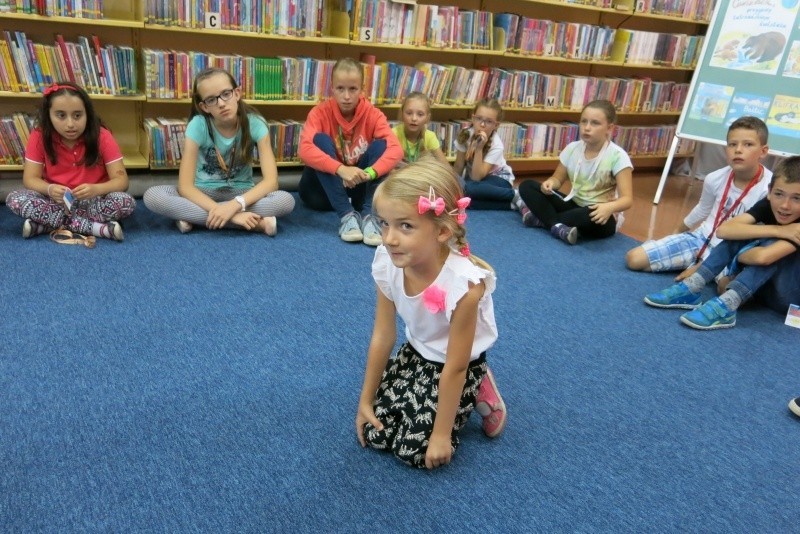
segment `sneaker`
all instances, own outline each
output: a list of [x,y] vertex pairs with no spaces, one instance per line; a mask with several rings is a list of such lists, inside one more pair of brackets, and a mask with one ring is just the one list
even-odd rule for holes
[[363,234],[363,243],[369,246],[377,246],[382,244],[382,237],[380,228],[374,216],[368,215],[362,220],[361,230]]
[[789,408],[795,415],[800,416],[800,397],[798,397],[791,400],[788,405]]
[[340,222],[339,233],[339,237],[346,242],[356,242],[363,241],[364,236],[361,230],[361,219],[359,214],[355,212],[351,212],[342,217]]
[[523,205],[525,205],[520,196],[518,189],[514,189],[514,196],[510,204],[510,209],[514,211],[521,211]]
[[493,438],[497,436],[503,431],[506,421],[507,413],[505,404],[500,394],[491,370],[487,368],[487,371],[479,387],[476,402],[476,410],[483,418],[482,426],[485,433],[488,437]]
[[41,224],[35,222],[30,219],[25,219],[24,224],[23,222],[22,237],[25,239],[47,232],[47,227]]
[[680,282],[661,291],[649,294],[644,297],[644,302],[651,306],[662,308],[675,308],[692,310],[698,307],[701,303],[701,294],[691,293],[685,283]]
[[109,223],[109,228],[111,232],[112,239],[120,242],[124,240],[124,237],[122,225],[118,222],[114,221]]
[[186,221],[182,220],[176,220],[176,225],[180,233],[184,234],[189,232],[193,229],[193,225],[190,223]]
[[729,309],[719,297],[714,297],[692,311],[683,314],[680,318],[681,322],[693,328],[704,330],[708,330],[734,327],[736,322],[736,312]]
[[578,233],[577,228],[568,226],[562,223],[558,223],[551,228],[551,233],[554,237],[558,238],[567,243],[571,245],[575,245],[577,241]]
[[520,209],[522,216],[522,221],[524,226],[534,228],[543,228],[544,224],[533,214],[527,206]]

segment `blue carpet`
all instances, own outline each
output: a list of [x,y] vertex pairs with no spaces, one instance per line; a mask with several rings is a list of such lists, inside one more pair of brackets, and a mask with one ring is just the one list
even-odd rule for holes
[[783,316],[762,308],[744,308],[734,329],[701,333],[679,325],[678,313],[644,306],[642,295],[670,284],[670,276],[627,272],[622,257],[635,242],[623,236],[570,248],[542,231],[525,229],[511,212],[471,212],[468,223],[472,250],[495,266],[499,280],[495,303],[501,338],[488,356],[510,411],[507,429],[497,441],[484,438],[476,415],[462,432],[462,445],[449,467],[434,472],[416,471],[383,454],[356,446],[354,420],[375,302],[370,270],[373,249],[339,242],[333,215],[299,208],[281,223],[276,239],[232,231],[179,234],[172,224],[139,206],[121,244],[101,240],[94,250],[53,244],[45,237],[21,240],[19,219],[0,208],[0,251],[3,343],[0,352],[0,525],[5,532],[56,531],[272,531],[413,532],[632,531],[797,532],[800,485],[797,450],[800,422],[785,409],[788,399],[800,394],[799,331],[783,325]]

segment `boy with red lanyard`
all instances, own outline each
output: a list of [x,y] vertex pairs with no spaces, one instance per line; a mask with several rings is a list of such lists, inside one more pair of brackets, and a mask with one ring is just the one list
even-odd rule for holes
[[[643,300],[649,305],[661,308],[681,308],[693,310],[680,316],[681,322],[693,328],[705,330],[733,327],[736,323],[736,310],[751,297],[784,315],[791,304],[800,303],[800,256],[797,252],[800,241],[800,156],[792,156],[780,162],[775,170],[767,198],[760,200],[748,211],[723,223],[717,231],[721,241],[702,262],[685,270],[676,278],[679,282],[664,290],[647,295]],[[728,274],[721,279],[718,286],[720,295],[701,304],[703,288],[727,268]]]
[[626,257],[627,267],[632,270],[653,272],[678,271],[688,268],[697,260],[705,259],[710,251],[720,240],[716,235],[717,228],[726,220],[745,212],[767,194],[772,173],[760,163],[767,154],[768,129],[763,121],[755,117],[745,116],[734,121],[728,129],[725,152],[729,165],[706,176],[699,202],[686,217],[676,233],[657,240],[649,240],[627,252]]
[[[383,112],[373,106],[362,94],[363,75],[360,64],[351,58],[344,58],[337,61],[332,70],[331,81],[333,97],[315,106],[309,113],[300,135],[299,156],[305,166],[298,188],[301,200],[311,209],[336,211],[339,218],[339,236],[345,242],[362,242],[370,246],[382,244],[381,231],[371,212],[373,194],[382,178],[403,159],[403,151]],[[366,214],[362,220],[361,211]]]

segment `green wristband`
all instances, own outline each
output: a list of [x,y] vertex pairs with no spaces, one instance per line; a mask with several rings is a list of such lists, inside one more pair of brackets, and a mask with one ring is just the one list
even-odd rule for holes
[[370,166],[364,169],[364,171],[370,176],[370,180],[374,180],[378,178],[377,172]]

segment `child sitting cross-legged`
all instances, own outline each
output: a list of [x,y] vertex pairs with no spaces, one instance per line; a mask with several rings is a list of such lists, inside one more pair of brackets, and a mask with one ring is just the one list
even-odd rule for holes
[[[797,252],[800,237],[800,156],[793,156],[781,162],[775,169],[767,198],[756,203],[750,210],[720,225],[717,234],[722,240],[702,263],[685,270],[676,278],[679,282],[662,291],[647,295],[644,299],[648,305],[664,308],[680,308],[693,310],[682,315],[680,321],[691,327],[705,330],[732,327],[736,324],[736,311],[741,304],[754,296],[771,308],[784,313],[791,303],[800,302],[800,256]],[[727,267],[729,273],[719,281],[720,296],[711,299],[701,305],[701,290]]]

